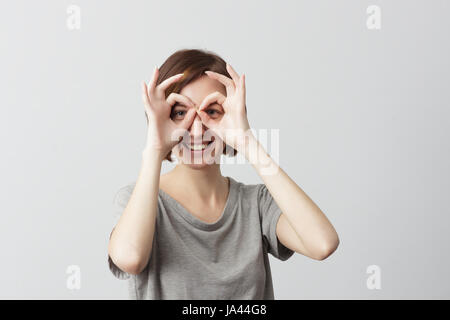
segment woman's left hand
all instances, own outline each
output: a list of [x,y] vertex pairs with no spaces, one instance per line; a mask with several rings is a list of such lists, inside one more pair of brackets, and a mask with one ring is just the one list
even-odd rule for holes
[[[245,74],[239,76],[227,62],[227,70],[233,79],[222,74],[211,71],[204,71],[209,77],[222,83],[226,89],[226,96],[217,91],[207,96],[202,102],[197,111],[203,123],[212,130],[228,145],[240,152],[244,146],[245,136],[251,134],[249,123],[247,118],[245,96],[246,96],[245,81]],[[211,119],[204,109],[214,102],[216,102],[222,106],[224,110],[224,116],[218,121]]]

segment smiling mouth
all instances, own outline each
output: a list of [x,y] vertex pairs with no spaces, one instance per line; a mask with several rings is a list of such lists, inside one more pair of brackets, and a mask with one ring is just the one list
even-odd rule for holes
[[209,141],[203,141],[203,143],[193,143],[189,144],[182,142],[183,146],[190,151],[203,151],[215,141],[213,140]]
[[183,143],[186,148],[191,151],[203,151],[210,145],[215,141],[207,141],[209,142],[204,142],[201,144],[189,144]]

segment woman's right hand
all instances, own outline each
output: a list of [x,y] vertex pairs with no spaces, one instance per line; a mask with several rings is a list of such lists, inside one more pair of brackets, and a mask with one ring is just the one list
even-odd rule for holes
[[[153,74],[148,86],[143,81],[142,86],[142,96],[145,108],[145,112],[148,120],[148,127],[147,140],[145,150],[147,151],[160,153],[163,158],[167,155],[176,144],[178,144],[183,135],[190,126],[196,114],[196,110],[191,101],[186,97],[180,94],[172,93],[165,99],[165,91],[169,86],[182,78],[183,73],[178,74],[168,78],[157,86],[156,85],[159,73],[158,67],[155,67]],[[172,106],[177,102],[189,108],[186,115],[182,121],[176,123],[172,120],[171,115]]]

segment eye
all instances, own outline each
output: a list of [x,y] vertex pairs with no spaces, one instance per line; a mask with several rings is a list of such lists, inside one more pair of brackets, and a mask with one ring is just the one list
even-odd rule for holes
[[217,119],[221,117],[223,114],[224,113],[222,108],[220,105],[216,104],[211,104],[205,111],[208,115],[209,117],[213,119]]
[[172,120],[183,120],[185,115],[186,115],[186,108],[179,105],[176,105],[176,106],[172,108],[171,115],[172,116],[170,116]]

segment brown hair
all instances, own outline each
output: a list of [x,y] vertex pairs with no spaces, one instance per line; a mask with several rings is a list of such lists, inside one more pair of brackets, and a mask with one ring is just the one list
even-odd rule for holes
[[[226,62],[219,56],[213,52],[199,49],[183,49],[177,51],[167,58],[166,60],[159,69],[159,74],[156,85],[158,85],[168,78],[179,73],[184,73],[183,78],[170,86],[166,89],[165,94],[166,99],[172,92],[179,93],[182,89],[182,88],[191,82],[205,75],[204,71],[210,70],[224,75],[230,78],[232,78],[226,69]],[[171,161],[171,150],[164,159]],[[237,153],[236,149],[232,149],[231,156],[235,156]],[[224,148],[224,155],[226,153],[227,148]]]

